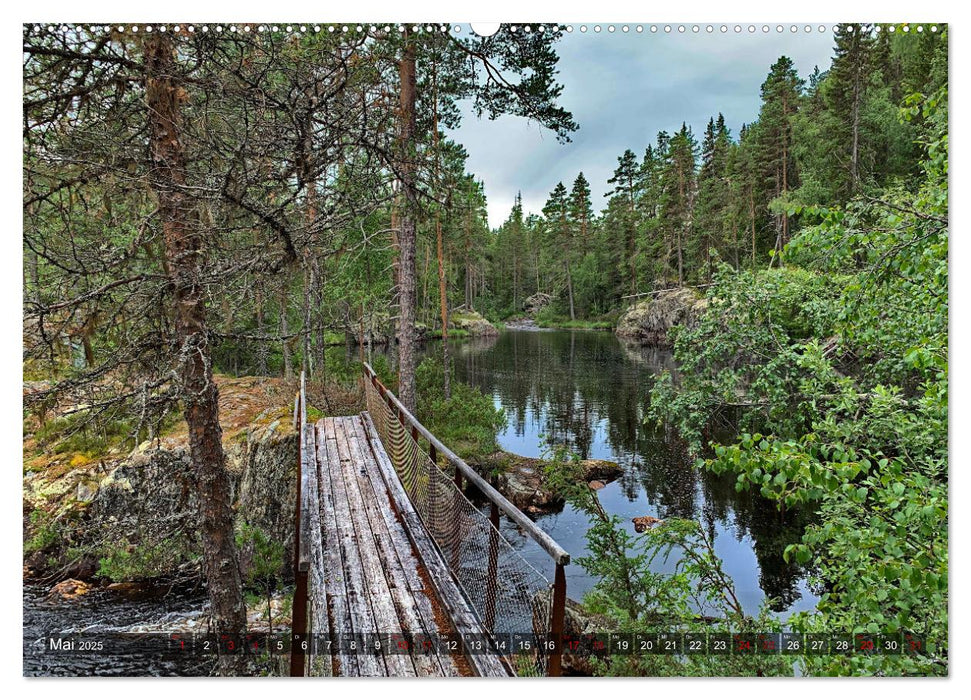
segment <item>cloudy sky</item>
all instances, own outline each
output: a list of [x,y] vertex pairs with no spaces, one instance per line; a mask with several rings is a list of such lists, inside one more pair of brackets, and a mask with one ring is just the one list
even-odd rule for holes
[[553,134],[522,118],[502,117],[494,121],[467,115],[453,137],[469,150],[468,170],[486,182],[490,225],[496,227],[506,219],[517,191],[522,191],[524,209],[539,214],[550,191],[561,179],[568,188],[581,170],[591,184],[594,208],[598,211],[605,205],[604,193],[611,189],[607,182],[617,164],[616,158],[630,147],[640,158],[659,130],[676,131],[685,120],[700,140],[709,117],[723,113],[734,137],[743,123],[752,122],[758,113],[760,88],[772,63],[781,55],[790,56],[801,76],[806,78],[816,65],[826,71],[831,59],[833,43],[832,31],[791,34],[788,28],[782,33],[747,32],[720,34],[716,25],[714,34],[684,32],[642,32],[565,33],[558,45],[560,80],[564,87],[560,103],[571,112],[580,126],[569,144],[558,144]]

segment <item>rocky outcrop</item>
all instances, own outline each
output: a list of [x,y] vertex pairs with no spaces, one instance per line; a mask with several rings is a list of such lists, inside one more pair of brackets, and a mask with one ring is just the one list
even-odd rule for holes
[[[90,578],[97,575],[99,558],[113,555],[119,562],[138,561],[137,569],[158,576],[198,572],[198,509],[195,476],[189,457],[185,423],[155,440],[143,443],[128,454],[99,459],[70,469],[74,461],[56,462],[24,474],[25,541],[37,542],[25,559],[25,574],[32,577],[47,576]],[[291,568],[297,456],[297,437],[292,425],[291,388],[279,380],[252,377],[234,379],[220,378],[220,422],[223,428],[223,444],[237,518],[265,532],[272,541],[283,543],[285,567]],[[240,560],[245,572],[251,561],[243,550]],[[50,532],[52,536],[41,538],[38,533]]]
[[[475,458],[473,466],[482,473],[492,475],[498,491],[524,512],[539,513],[556,510],[562,506],[564,500],[548,487],[545,480],[545,472],[548,462],[541,459],[529,458],[502,451],[481,458]],[[581,471],[577,478],[589,484],[599,483],[601,488],[621,475],[624,471],[616,462],[589,459],[580,461]]]
[[637,340],[643,343],[662,345],[670,344],[668,333],[674,326],[686,326],[691,327],[697,323],[702,313],[707,307],[707,302],[697,290],[687,287],[683,287],[659,292],[629,307],[619,320],[616,331],[617,336]]
[[[284,567],[288,570],[292,569],[293,553],[294,518],[298,445],[297,436],[289,421],[278,419],[265,426],[259,426],[247,431],[245,440],[238,441],[239,449],[229,450],[227,455],[240,475],[238,494],[238,512],[245,521],[267,533],[271,539],[284,545]],[[248,552],[241,552],[241,561],[244,571],[248,568]]]
[[636,533],[642,533],[649,529],[653,528],[655,525],[662,524],[664,520],[651,516],[640,516],[632,518]]
[[478,313],[471,310],[464,309],[453,311],[450,320],[452,327],[464,331],[471,337],[497,336],[499,332],[492,324]]
[[552,303],[553,299],[551,296],[542,292],[538,292],[526,298],[523,304],[523,311],[530,316],[534,316]]

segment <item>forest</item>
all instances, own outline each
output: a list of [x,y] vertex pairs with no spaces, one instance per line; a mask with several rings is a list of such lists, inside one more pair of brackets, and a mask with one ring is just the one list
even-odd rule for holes
[[[448,25],[110,27],[25,25],[23,36],[23,341],[25,476],[40,469],[37,454],[81,455],[77,466],[120,455],[184,422],[201,505],[198,549],[217,627],[246,628],[236,522],[220,417],[220,376],[308,377],[329,407],[349,393],[348,357],[369,358],[394,384],[403,403],[449,435],[498,428],[481,394],[455,384],[450,343],[469,335],[467,319],[501,328],[527,318],[544,328],[615,330],[630,306],[685,287],[700,301],[692,319],[669,330],[678,371],[664,372],[646,392],[650,421],[673,428],[700,469],[723,475],[779,507],[808,513],[811,524],[783,556],[808,568],[821,596],[815,611],[795,614],[788,622],[801,632],[914,633],[936,644],[925,656],[804,657],[802,672],[823,675],[947,675],[948,622],[948,40],[946,26],[837,25],[831,62],[802,77],[784,54],[766,68],[757,116],[734,131],[718,113],[698,135],[684,122],[603,158],[617,164],[607,182],[589,182],[583,172],[557,172],[542,212],[525,212],[519,196],[499,228],[488,226],[485,182],[468,168],[466,148],[448,136],[466,119],[508,115],[537,122],[566,147],[581,125],[561,106],[556,47],[566,30],[556,25],[507,26],[490,38],[455,32]],[[634,632],[661,614],[697,630],[687,599],[701,590],[736,627],[758,626],[726,595],[719,565],[701,531],[678,519],[636,538],[570,483],[566,466],[548,477],[591,519],[589,567],[601,580],[583,603]],[[791,674],[791,665],[663,660],[647,667],[626,659],[596,671],[615,675]],[[25,555],[51,551],[57,515],[25,501]],[[683,576],[661,581],[649,566],[655,555],[671,548],[695,548]],[[422,340],[440,338],[440,364],[420,366]],[[601,212],[591,204],[597,192],[608,198]]]

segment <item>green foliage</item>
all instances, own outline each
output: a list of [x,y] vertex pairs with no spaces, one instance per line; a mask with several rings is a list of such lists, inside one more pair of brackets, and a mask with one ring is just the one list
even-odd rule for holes
[[504,412],[496,408],[491,398],[484,395],[475,387],[451,379],[451,397],[445,399],[443,384],[443,369],[440,361],[433,358],[425,358],[416,370],[419,421],[446,445],[462,457],[490,454],[497,449],[496,435],[505,426],[506,420]]
[[49,549],[61,539],[60,531],[56,524],[51,519],[50,515],[44,511],[39,509],[31,512],[30,519],[31,536],[24,544],[23,550],[25,555]]
[[249,565],[246,569],[246,585],[252,589],[265,592],[282,576],[284,549],[282,543],[273,539],[261,529],[243,521],[237,529],[236,540],[238,550],[249,558]]
[[948,367],[947,90],[943,87],[933,95],[907,98],[902,117],[921,121],[922,179],[912,190],[896,185],[838,208],[799,208],[820,222],[804,229],[783,252],[790,266],[768,273],[723,274],[709,293],[709,309],[697,328],[679,333],[674,349],[681,364],[680,384],[669,377],[652,393],[652,415],[677,422],[699,448],[704,425],[727,403],[736,406],[742,426],[757,426],[757,431],[745,431],[734,444],[713,444],[713,456],[702,463],[714,471],[737,474],[737,489],[753,488],[782,507],[812,508],[816,513],[801,542],[787,547],[785,558],[811,564],[812,580],[823,592],[815,612],[795,615],[793,625],[806,632],[885,633],[911,632],[935,642],[924,656],[806,657],[805,671],[815,674],[947,674],[948,486]]
[[[589,516],[590,526],[586,534],[588,554],[577,561],[597,581],[582,601],[587,609],[610,619],[620,631],[631,633],[692,632],[721,633],[767,632],[779,629],[779,622],[770,615],[768,600],[755,618],[746,615],[735,593],[733,580],[722,569],[721,561],[715,553],[713,539],[697,522],[671,518],[640,535],[631,533],[623,520],[604,511],[595,492],[582,480],[578,457],[562,446],[553,445],[546,452],[545,484]],[[594,662],[598,675],[637,676],[791,675],[791,664],[780,657],[745,657],[637,655],[616,656]],[[661,573],[656,570],[671,559],[677,562],[672,573]]]
[[255,605],[259,602],[264,602],[271,633],[273,628],[272,595],[274,587],[282,577],[284,554],[284,548],[282,543],[273,539],[263,530],[246,522],[241,522],[236,531],[236,546],[248,565],[243,567],[245,574],[244,586],[247,590],[248,605]]
[[53,419],[47,422],[36,431],[35,437],[41,447],[55,454],[64,454],[81,453],[91,457],[104,455],[113,447],[121,445],[133,437],[133,427],[127,419],[101,419],[93,418],[86,412],[82,411]]
[[197,557],[183,536],[174,536],[157,542],[142,541],[134,544],[123,538],[119,541],[103,544],[99,561],[98,576],[115,581],[135,581],[155,578],[173,570],[181,564]]

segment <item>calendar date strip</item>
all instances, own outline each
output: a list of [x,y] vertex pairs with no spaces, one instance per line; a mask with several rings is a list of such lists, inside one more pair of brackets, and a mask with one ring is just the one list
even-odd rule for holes
[[276,634],[254,633],[240,636],[184,633],[87,633],[51,634],[44,638],[44,652],[52,654],[101,655],[162,654],[170,655],[199,654],[289,655],[294,647],[315,655],[500,653],[504,655],[527,654],[540,655],[556,653],[558,643],[561,652],[582,655],[781,655],[923,655],[935,652],[935,644],[910,633],[888,634],[729,633],[610,633],[565,636],[558,640],[543,635],[499,632],[495,635],[421,634],[294,635],[285,632]]

